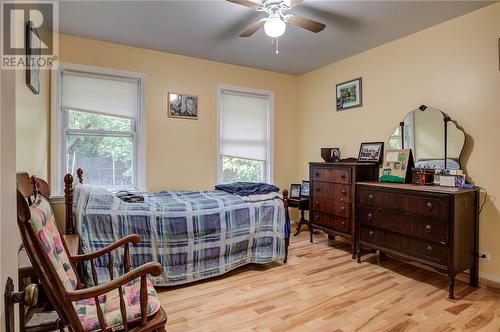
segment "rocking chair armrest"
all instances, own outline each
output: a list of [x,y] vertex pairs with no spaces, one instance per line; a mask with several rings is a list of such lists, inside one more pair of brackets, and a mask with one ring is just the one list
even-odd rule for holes
[[140,277],[144,277],[148,274],[155,276],[160,275],[163,269],[160,263],[156,262],[149,262],[126,273],[108,282],[96,286],[67,292],[67,299],[71,301],[76,301],[95,297],[109,292],[119,287],[124,285],[129,282]]
[[79,255],[71,256],[70,260],[75,263],[78,262],[82,262],[97,258],[106,254],[118,248],[127,243],[134,243],[136,244],[140,242],[140,236],[137,234],[133,234],[126,236],[115,242],[105,247],[94,252]]

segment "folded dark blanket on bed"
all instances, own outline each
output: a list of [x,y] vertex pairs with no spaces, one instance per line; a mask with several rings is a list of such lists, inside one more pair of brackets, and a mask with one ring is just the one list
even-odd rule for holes
[[124,190],[116,193],[116,196],[122,200],[122,201],[130,203],[142,202],[144,201],[144,197],[141,195],[135,194]]
[[216,185],[215,189],[224,191],[229,193],[234,194],[241,196],[257,195],[262,194],[268,194],[274,192],[279,192],[279,188],[273,185],[265,183],[245,182],[234,182],[236,183],[222,184]]

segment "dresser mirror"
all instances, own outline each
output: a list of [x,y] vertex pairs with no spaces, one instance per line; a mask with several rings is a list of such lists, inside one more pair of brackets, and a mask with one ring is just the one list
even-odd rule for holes
[[411,148],[415,162],[415,168],[433,169],[437,168],[444,169],[461,169],[460,158],[465,142],[465,132],[461,129],[445,114],[439,110],[422,105],[417,109],[407,114],[405,118],[395,130],[389,141],[389,145],[390,149],[404,149]]

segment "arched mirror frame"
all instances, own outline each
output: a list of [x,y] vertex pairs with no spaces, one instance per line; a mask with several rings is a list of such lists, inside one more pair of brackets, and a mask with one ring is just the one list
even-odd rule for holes
[[[440,112],[443,116],[444,136],[444,168],[446,169],[448,165],[448,123],[452,123],[457,129],[463,133],[464,137],[464,141],[459,154],[458,159],[458,163],[460,168],[462,169],[461,160],[464,150],[465,145],[467,142],[467,136],[465,132],[462,127],[458,125],[456,121],[452,120],[447,114],[440,110],[434,109]],[[406,113],[405,117],[399,124],[401,139],[401,149],[405,149],[405,143],[404,141],[405,137],[404,132],[405,122],[404,120],[410,114],[416,110]],[[422,105],[417,109],[423,112],[430,107]]]

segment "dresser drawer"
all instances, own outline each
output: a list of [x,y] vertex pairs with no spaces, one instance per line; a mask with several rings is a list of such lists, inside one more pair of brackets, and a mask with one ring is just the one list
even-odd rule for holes
[[325,197],[317,196],[313,196],[312,201],[312,209],[316,211],[328,213],[337,215],[342,217],[349,218],[351,214],[351,203],[337,200]]
[[361,226],[360,236],[361,240],[379,246],[398,251],[420,258],[447,265],[448,260],[447,247],[444,245],[430,242],[397,234],[386,232],[382,230]]
[[419,217],[414,215],[406,214],[375,208],[367,208],[363,207],[358,210],[358,217],[362,225],[373,227],[422,239],[445,244],[448,243],[448,220],[434,219],[426,217]]
[[350,184],[350,169],[346,168],[327,168],[315,167],[311,169],[311,176],[313,181],[321,181],[338,183],[345,184]]
[[344,218],[338,216],[314,211],[311,217],[313,223],[317,224],[343,232],[347,233],[351,233],[351,226],[350,219]]
[[326,182],[318,181],[314,181],[313,186],[313,193],[314,197],[326,197],[333,198],[334,200],[350,202],[351,200],[351,186],[346,184],[341,184]]
[[380,191],[367,189],[360,187],[362,188],[358,188],[358,197],[360,206],[373,207],[394,210],[419,215],[447,219],[449,215],[448,210],[448,200],[446,197],[440,198],[434,196],[428,197],[414,195],[391,193]]

